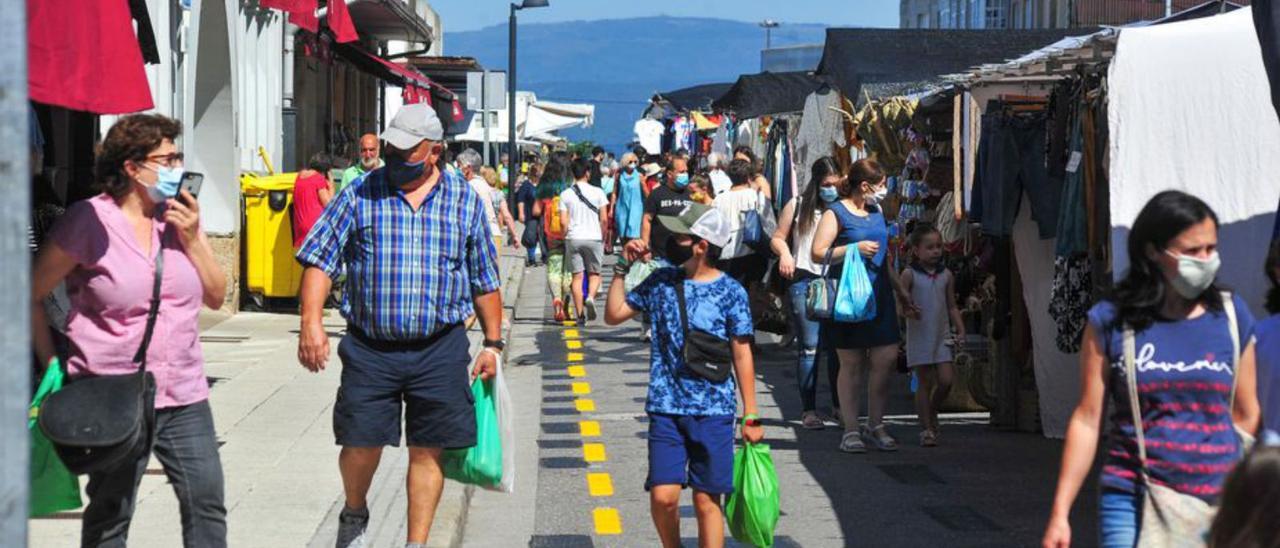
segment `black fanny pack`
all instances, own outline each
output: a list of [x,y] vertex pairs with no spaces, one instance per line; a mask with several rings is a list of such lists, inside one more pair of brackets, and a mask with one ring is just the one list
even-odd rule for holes
[[76,475],[109,470],[130,458],[135,458],[149,451],[154,432],[155,412],[154,407],[156,386],[154,376],[146,370],[146,357],[158,313],[163,265],[163,249],[158,249],[155,264],[155,276],[150,306],[142,342],[132,361],[141,365],[137,372],[124,375],[100,376],[77,379],[50,395],[41,406],[37,423],[69,470]]
[[733,372],[733,357],[730,343],[708,332],[690,328],[684,292],[684,279],[682,275],[676,282],[679,312],[684,338],[683,354],[686,367],[696,375],[714,383],[724,383]]

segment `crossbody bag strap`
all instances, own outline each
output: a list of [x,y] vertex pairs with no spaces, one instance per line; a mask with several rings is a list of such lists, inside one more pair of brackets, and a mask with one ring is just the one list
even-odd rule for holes
[[592,204],[584,195],[578,187],[575,182],[571,187],[574,192],[579,199],[585,205],[594,213],[598,215],[600,211],[597,207]]
[[828,272],[832,259],[832,257],[835,246],[834,241],[825,254],[824,261],[823,259],[821,278],[825,280],[828,276]]
[[1134,424],[1140,462],[1140,472],[1145,483],[1149,485],[1148,464],[1145,443],[1144,431],[1137,387],[1136,354],[1136,336],[1132,327],[1125,325],[1123,333],[1123,355],[1128,388],[1130,407]]
[[1233,378],[1229,402],[1232,408],[1234,407],[1236,392],[1238,384],[1238,370],[1241,354],[1241,345],[1237,320],[1237,313],[1231,293],[1223,291],[1221,294],[1225,314],[1229,324],[1228,328],[1233,346],[1233,353],[1232,374]]
[[678,304],[678,312],[681,323],[682,331],[687,338],[689,332],[688,317],[688,313],[686,309],[686,304],[684,283],[686,278],[682,273],[676,280],[675,288]]
[[154,266],[154,277],[151,300],[142,341],[133,359],[134,363],[140,364],[140,371],[146,371],[147,354],[154,331],[155,324],[157,319],[160,303],[161,282],[163,277],[164,263],[164,253],[163,242],[166,231],[162,231],[159,241],[161,246],[156,250],[156,256]]

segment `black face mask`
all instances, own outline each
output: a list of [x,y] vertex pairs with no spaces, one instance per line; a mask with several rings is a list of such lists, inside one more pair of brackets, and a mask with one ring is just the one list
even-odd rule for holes
[[401,186],[418,179],[426,173],[426,160],[417,162],[408,162],[401,156],[397,154],[389,154],[386,159],[386,177],[389,182],[396,186]]
[[688,262],[694,255],[693,245],[696,245],[696,240],[689,245],[681,245],[676,237],[670,237],[665,244],[665,258],[675,266],[681,266]]

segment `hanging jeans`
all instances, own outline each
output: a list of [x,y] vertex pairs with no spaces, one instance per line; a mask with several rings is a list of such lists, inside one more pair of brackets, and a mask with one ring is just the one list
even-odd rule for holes
[[1029,201],[1033,219],[1037,222],[1041,239],[1054,238],[1057,226],[1062,180],[1050,177],[1046,159],[1046,116],[1042,113],[1011,116],[1004,114],[997,101],[982,118],[982,135],[977,164],[976,184],[973,191],[971,217],[982,224],[983,232],[992,236],[1010,236],[1025,191]]
[[797,277],[789,287],[792,323],[797,339],[797,380],[804,412],[816,410],[818,365],[822,357],[826,357],[829,385],[833,408],[839,407],[837,386],[836,382],[839,368],[839,362],[835,351],[823,350],[819,340],[820,323],[806,318],[806,296],[808,287],[816,278],[797,270]]

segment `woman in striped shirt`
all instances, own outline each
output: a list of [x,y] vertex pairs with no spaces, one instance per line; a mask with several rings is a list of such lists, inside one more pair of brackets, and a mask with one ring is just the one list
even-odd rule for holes
[[[1102,494],[1099,505],[1100,545],[1106,548],[1135,546],[1140,532],[1143,473],[1130,403],[1123,342],[1126,325],[1134,330],[1136,381],[1150,481],[1213,504],[1218,499],[1226,475],[1240,458],[1241,444],[1234,427],[1255,433],[1260,420],[1256,395],[1253,319],[1244,301],[1234,295],[1228,304],[1214,283],[1219,265],[1217,216],[1201,199],[1179,192],[1170,191],[1156,195],[1137,216],[1128,240],[1130,270],[1112,293],[1089,312],[1082,353],[1082,396],[1070,422],[1053,510],[1043,543],[1046,548],[1067,548],[1072,541],[1068,513],[1095,459],[1107,394],[1114,400],[1100,481]],[[1238,334],[1241,354],[1236,360],[1232,329]],[[1230,325],[1228,309],[1235,307],[1235,326]]]

